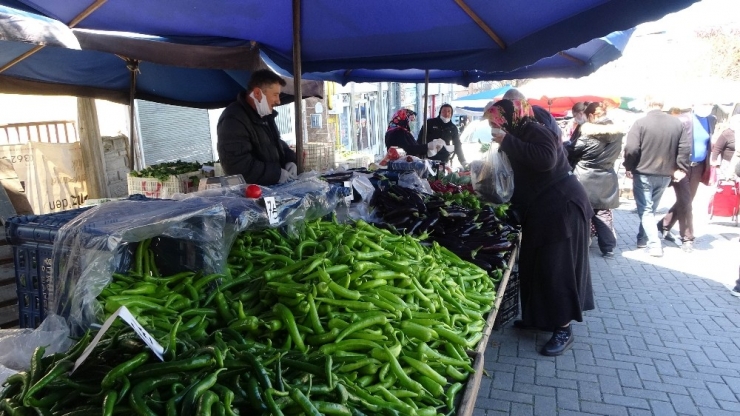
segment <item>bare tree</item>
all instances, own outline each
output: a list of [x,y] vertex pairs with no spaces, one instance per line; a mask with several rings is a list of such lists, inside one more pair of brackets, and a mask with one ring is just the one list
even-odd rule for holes
[[740,81],[740,28],[712,28],[697,32],[697,37],[709,43],[710,51],[708,58],[710,61],[710,75],[717,77],[722,78]]

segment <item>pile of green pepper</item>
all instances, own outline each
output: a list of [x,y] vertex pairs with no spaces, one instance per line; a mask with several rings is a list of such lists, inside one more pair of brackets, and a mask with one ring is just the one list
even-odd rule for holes
[[[93,407],[107,415],[120,413],[153,414],[324,414],[347,415],[376,414],[429,415],[455,412],[455,398],[472,369],[466,350],[473,349],[483,335],[485,314],[491,309],[495,295],[492,281],[485,272],[434,243],[429,249],[410,236],[401,236],[360,221],[350,226],[330,221],[307,222],[297,235],[289,236],[273,229],[240,234],[231,250],[225,274],[181,273],[166,277],[159,276],[156,260],[146,241],[139,244],[131,272],[117,275],[98,298],[108,313],[125,304],[165,348],[166,362],[161,362],[122,324],[109,331],[82,367],[70,376],[65,374],[91,337],[85,336],[70,352],[42,358],[43,350],[35,352],[30,372],[8,380],[0,402],[0,414],[14,414],[33,409],[39,414],[90,414]],[[33,400],[65,392],[63,403],[50,406]]]

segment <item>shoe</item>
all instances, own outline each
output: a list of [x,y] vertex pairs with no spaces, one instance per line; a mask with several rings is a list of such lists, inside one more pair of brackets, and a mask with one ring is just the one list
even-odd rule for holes
[[571,347],[574,341],[574,337],[572,333],[570,325],[568,327],[560,328],[553,332],[551,339],[543,346],[540,352],[542,355],[549,356],[557,356],[561,355]]
[[675,243],[675,238],[671,232],[670,233],[670,229],[668,232],[667,230],[663,236],[664,240],[674,243]]
[[643,248],[647,247],[647,239],[638,239],[637,242],[637,248]]
[[693,241],[684,241],[681,246],[681,248],[684,252],[689,253],[691,253],[693,250]]
[[657,248],[652,248],[648,250],[648,254],[651,256],[656,257],[662,257],[663,255],[663,249],[659,247],[655,247]]
[[533,326],[527,324],[522,320],[516,320],[513,322],[513,326],[518,329],[523,330],[536,330],[537,328]]
[[607,258],[614,258],[615,256],[613,252],[613,251],[602,252],[602,257]]

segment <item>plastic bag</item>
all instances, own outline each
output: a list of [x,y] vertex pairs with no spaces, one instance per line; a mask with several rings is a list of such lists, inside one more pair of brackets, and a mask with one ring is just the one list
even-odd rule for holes
[[475,161],[470,163],[471,176],[471,180],[474,190],[486,200],[498,204],[508,202],[513,194],[514,188],[514,173],[508,158],[504,152],[500,150],[499,145],[493,142],[482,161]]
[[0,386],[7,377],[19,371],[27,370],[30,364],[32,355],[36,347],[41,346],[46,347],[45,356],[55,353],[67,351],[73,343],[69,336],[70,332],[64,319],[53,314],[45,319],[37,329],[14,329],[0,330]]
[[428,181],[423,179],[415,172],[404,172],[399,175],[398,185],[407,188],[423,193],[430,194],[430,195],[434,193]]
[[380,166],[386,166],[390,160],[391,161],[402,159],[407,155],[404,149],[395,146],[391,146],[388,150],[385,156],[379,163]]

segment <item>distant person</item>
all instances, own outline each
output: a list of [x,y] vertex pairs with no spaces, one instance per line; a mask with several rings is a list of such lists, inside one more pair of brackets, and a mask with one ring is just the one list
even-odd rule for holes
[[444,146],[442,140],[434,140],[426,144],[418,144],[411,133],[409,123],[415,120],[417,114],[413,111],[408,109],[403,108],[395,112],[389,124],[385,136],[385,142],[386,148],[395,147],[401,148],[409,155],[420,157],[432,156]]
[[[428,119],[426,125],[427,129],[426,144],[436,139],[440,139],[444,141],[446,145],[454,145],[454,155],[457,155],[459,161],[462,166],[466,165],[459,133],[457,126],[452,121],[453,109],[450,104],[443,104],[439,111],[438,117]],[[444,148],[439,150],[435,156],[428,158],[434,160],[438,160],[447,163],[452,161],[453,154]],[[421,145],[424,140],[425,126],[422,126],[418,136],[417,140]]]
[[[555,134],[560,142],[562,139],[562,132],[554,116],[549,111],[538,105],[531,106],[536,121],[542,124]],[[502,99],[526,101],[526,97],[521,92],[515,88],[512,88],[506,91]]]
[[690,167],[690,155],[691,145],[689,137],[678,119],[661,111],[663,104],[662,100],[650,96],[646,100],[647,114],[633,124],[627,135],[624,153],[624,165],[627,177],[633,179],[633,192],[637,208],[637,213],[641,221],[637,235],[637,248],[647,247],[650,256],[661,257],[663,252],[658,230],[655,225],[657,222],[656,211],[664,191],[672,180],[679,181],[687,175]]
[[368,148],[370,144],[369,129],[367,124],[367,120],[365,118],[361,118],[360,123],[357,134],[357,150],[362,150]]
[[281,138],[275,119],[278,113],[274,110],[274,106],[280,105],[280,89],[287,84],[280,76],[270,70],[265,69],[253,72],[247,86],[247,91],[239,94],[236,101],[227,106],[220,116],[217,126],[217,150],[225,174],[230,175],[241,174],[247,183],[266,185],[272,185],[286,182],[297,177],[296,154]]
[[570,150],[571,154],[569,159],[575,162],[574,173],[585,189],[593,210],[591,221],[596,231],[598,245],[604,258],[613,258],[617,242],[613,224],[612,209],[619,207],[619,182],[614,166],[622,150],[622,143],[625,132],[606,117],[606,111],[600,103],[594,102],[587,105],[582,112],[586,119],[585,123],[579,124],[578,129],[580,133]]
[[581,125],[588,121],[585,111],[590,102],[578,102],[572,107],[571,112],[573,117],[570,132],[570,136],[568,140],[563,142],[568,152],[569,162],[572,168],[575,168],[576,161],[573,158],[573,147],[581,134]]
[[514,326],[521,329],[538,329],[552,332],[551,339],[539,350],[543,356],[560,356],[571,347],[574,341],[571,325],[572,321],[583,322],[583,311],[594,309],[594,302],[588,252],[589,222],[593,212],[584,188],[572,174],[562,145],[551,131],[536,121],[529,105],[526,101],[504,99],[486,106],[484,115],[492,129],[492,138],[508,157],[514,172],[514,192],[511,200],[512,208],[518,215],[522,228],[522,237],[519,266],[522,319],[514,322]]
[[723,131],[712,146],[711,157],[712,165],[719,167],[719,173],[722,178],[732,178],[732,173],[731,161],[736,149],[735,141],[736,137],[736,132],[740,130],[740,113],[730,117],[729,122],[729,127]]
[[694,240],[693,211],[692,203],[706,169],[708,169],[706,162],[710,147],[710,140],[712,132],[707,130],[711,125],[710,121],[702,124],[702,120],[690,111],[682,112],[678,109],[672,109],[671,114],[677,117],[681,122],[684,130],[691,141],[690,165],[686,176],[677,181],[672,181],[670,186],[674,189],[676,196],[676,201],[665,216],[656,224],[661,236],[666,240],[674,243],[675,239],[670,230],[678,221],[680,237],[682,242],[681,247],[684,252],[692,252]]

